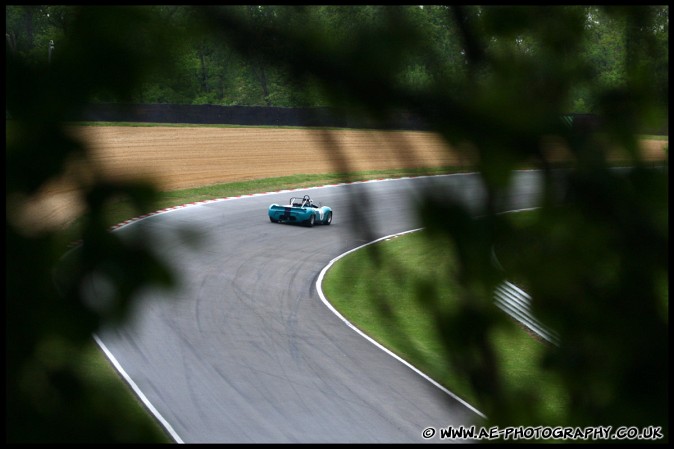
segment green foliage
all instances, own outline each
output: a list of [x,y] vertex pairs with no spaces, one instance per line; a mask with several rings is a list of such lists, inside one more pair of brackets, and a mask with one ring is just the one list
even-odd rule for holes
[[[115,405],[103,413],[97,399],[69,362],[105,320],[123,319],[135,292],[149,284],[171,286],[171,276],[140,239],[124,242],[106,231],[105,215],[111,201],[125,195],[136,210],[143,210],[156,198],[153,188],[139,184],[111,183],[93,174],[73,181],[82,185],[89,212],[81,231],[84,246],[63,266],[58,289],[51,277],[69,243],[54,231],[26,227],[20,217],[32,195],[62,173],[68,160],[87,157],[87,149],[64,130],[63,123],[93,101],[133,101],[144,96],[175,101],[216,98],[223,104],[273,104],[277,102],[320,101],[380,120],[401,109],[416,113],[440,135],[475,160],[488,195],[471,209],[454,199],[451,191],[426,194],[420,214],[431,236],[451,243],[457,252],[457,276],[461,284],[460,308],[450,317],[437,315],[445,346],[455,368],[463,372],[493,425],[543,423],[536,409],[505,386],[489,332],[497,323],[491,293],[503,274],[490,265],[492,242],[510,237],[513,226],[498,215],[515,167],[533,163],[543,174],[540,218],[526,228],[539,244],[534,247],[524,243],[515,274],[530,285],[536,311],[560,333],[562,344],[543,353],[541,366],[559,378],[569,399],[568,412],[560,422],[571,425],[661,425],[667,438],[668,334],[668,278],[668,170],[647,168],[639,153],[637,131],[668,121],[668,10],[667,6],[593,7],[433,7],[399,6],[298,7],[245,5],[222,7],[74,7],[6,6],[6,110],[8,115],[6,160],[7,440],[11,442],[52,441],[139,441],[149,434],[140,430],[122,434],[109,417]],[[580,101],[604,118],[598,133],[565,127],[559,117]],[[555,171],[543,144],[552,136],[570,151],[568,171]],[[93,305],[81,287],[96,278],[112,285],[105,306]],[[619,150],[633,165],[629,171],[610,170],[606,155]],[[54,35],[55,49],[50,61],[45,45]]]
[[[452,8],[440,5],[418,6],[327,5],[294,7],[266,5],[255,5],[221,7],[255,30],[283,28],[306,37],[305,45],[311,45],[313,35],[320,39],[326,51],[338,54],[345,48],[361,48],[364,58],[359,58],[362,70],[368,70],[368,64],[377,67],[397,62],[396,81],[412,90],[432,86],[452,86],[458,96],[468,73],[467,56]],[[132,101],[138,103],[163,103],[292,106],[326,106],[329,100],[322,95],[306,97],[306,83],[298,83],[293,73],[256,54],[282,51],[285,46],[282,37],[274,38],[275,34],[255,34],[256,47],[239,54],[219,38],[205,31],[200,11],[187,6],[159,5],[147,8],[155,21],[176,38],[163,52],[177,66],[170,76],[157,76],[146,80],[144,87],[132,92]],[[605,88],[619,86],[627,80],[627,24],[622,15],[634,8],[557,7],[554,14],[547,14],[550,8],[495,7],[466,9],[465,19],[475,16],[482,18],[485,33],[496,33],[502,37],[485,43],[484,54],[524,65],[518,70],[528,70],[527,58],[546,57],[542,45],[554,46],[560,52],[544,66],[550,71],[573,69],[568,63],[579,51],[582,56],[578,61],[588,72],[583,83],[599,83]],[[54,58],[58,55],[71,34],[78,7],[49,5],[45,6],[6,6],[7,38],[10,46],[33,63],[43,63],[48,57],[49,40],[55,41]],[[641,15],[652,22],[653,43],[647,47],[638,47],[640,51],[648,51],[651,56],[641,61],[647,61],[656,81],[654,87],[662,98],[668,98],[668,9],[663,6],[654,6]],[[404,16],[409,18],[406,40],[422,35],[420,43],[407,52],[405,43],[395,43],[395,35],[386,37],[386,17]],[[566,112],[600,112],[595,108],[597,100],[584,88],[567,101]],[[118,101],[122,99],[107,95],[92,98],[101,102]],[[292,58],[294,51],[288,48],[288,55],[278,54],[282,59]],[[382,42],[380,49],[367,47]],[[560,14],[567,17],[557,20]]]
[[[77,10],[68,28],[71,40],[58,47],[59,57],[29,64],[21,52],[7,48],[7,112],[13,119],[7,123],[6,176],[6,277],[7,319],[6,324],[7,442],[101,442],[149,440],[157,436],[155,426],[147,427],[143,422],[125,423],[110,417],[124,416],[125,407],[115,400],[106,399],[106,392],[88,383],[79,370],[80,355],[103,322],[124,318],[135,293],[148,284],[171,285],[171,275],[142,240],[123,241],[106,230],[104,219],[106,203],[119,196],[127,197],[136,210],[145,208],[154,199],[154,188],[137,183],[110,183],[91,173],[85,178],[72,180],[85,192],[84,200],[89,212],[81,231],[82,247],[68,256],[68,264],[62,264],[69,243],[57,232],[29,225],[21,219],[32,196],[50,181],[61,175],[67,162],[74,159],[86,159],[88,149],[70,135],[64,125],[69,116],[85,107],[92,98],[109,95],[127,99],[135,86],[155,70],[167,70],[162,53],[170,41],[143,8],[83,8]],[[91,301],[84,288],[93,278],[113,286],[104,307]],[[62,270],[54,277],[57,265]]]
[[[461,312],[438,323],[446,331],[444,342],[456,367],[465,373],[492,424],[541,424],[536,407],[530,407],[504,385],[489,334],[496,322],[492,301],[493,289],[502,276],[491,263],[491,249],[496,236],[507,239],[511,229],[497,213],[510,185],[511,170],[528,160],[543,169],[541,217],[530,231],[550,237],[548,251],[543,255],[525,245],[521,251],[532,256],[514,273],[531,284],[536,310],[561,332],[562,344],[559,349],[550,348],[542,358],[542,367],[559,377],[569,398],[569,407],[559,423],[570,425],[659,425],[666,429],[667,318],[662,314],[662,280],[667,270],[667,171],[646,168],[637,147],[636,132],[653,117],[665,118],[662,98],[655,94],[653,73],[641,69],[651,54],[632,51],[638,41],[648,49],[656,48],[656,35],[649,25],[656,7],[606,9],[616,21],[615,33],[629,43],[620,64],[614,66],[622,79],[595,81],[601,65],[585,57],[587,9],[577,7],[510,7],[448,8],[465,52],[466,78],[440,77],[441,82],[411,87],[398,81],[409,57],[426,42],[402,8],[385,8],[374,23],[352,29],[341,40],[313,30],[305,35],[294,29],[266,26],[263,35],[276,35],[281,48],[257,47],[256,32],[226,9],[209,9],[207,14],[222,37],[241,52],[256,50],[268,61],[291,70],[300,78],[313,77],[322,81],[334,102],[380,117],[399,107],[417,112],[452,144],[466,144],[476,157],[488,194],[477,210],[487,218],[479,220],[449,192],[429,194],[420,215],[433,237],[452,240],[458,254],[458,277],[462,286]],[[559,118],[578,98],[581,86],[605,120],[600,133],[564,128]],[[542,144],[547,136],[557,136],[572,153],[569,171],[549,172],[550,162]],[[625,173],[611,170],[607,161],[608,152],[617,149],[629,158],[634,168]],[[650,373],[647,387],[638,379]]]
[[[371,256],[374,249],[369,247],[350,254],[336,262],[324,277],[323,290],[331,304],[356,327],[479,410],[483,405],[469,384],[469,377],[459,369],[443,339],[447,327],[454,318],[460,318],[460,285],[457,279],[456,259],[452,242],[426,239],[421,232],[376,243],[377,258]],[[503,379],[509,389],[536,408],[542,422],[552,425],[564,416],[567,403],[560,384],[553,375],[544,371],[538,364],[547,343],[534,339],[513,321],[501,319],[498,328],[491,331],[491,340]],[[520,248],[509,248],[508,253],[518,254]]]

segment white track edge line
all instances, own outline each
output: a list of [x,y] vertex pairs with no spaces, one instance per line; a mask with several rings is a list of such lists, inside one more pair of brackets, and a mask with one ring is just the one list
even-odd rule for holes
[[160,414],[143,393],[137,385],[125,371],[117,360],[97,335],[94,334],[93,337],[97,344],[102,349],[106,356],[111,362],[119,373],[130,386],[142,402],[177,443],[183,444],[184,442],[164,417]]
[[[337,311],[327,299],[322,289],[322,282],[325,275],[335,262],[349,254],[370,245],[398,236],[423,230],[425,228],[418,228],[382,237],[375,240],[352,249],[332,259],[321,271],[316,282],[316,286],[320,299],[326,306],[332,312],[348,326],[376,346],[388,354],[401,362],[416,372],[428,381],[479,415],[486,419],[485,415],[473,406],[444,387],[414,366],[380,344],[358,328]],[[536,207],[531,207],[502,212],[501,213],[521,212],[539,209]],[[439,175],[434,176],[451,176],[465,174],[460,172],[459,174]]]
[[473,406],[444,387],[417,368],[373,339],[349,321],[335,309],[327,299],[321,288],[323,279],[325,275],[335,262],[349,254],[365,247],[387,239],[410,233],[416,232],[424,228],[415,229],[385,236],[352,249],[332,259],[321,271],[316,282],[316,288],[322,302],[339,318],[348,326],[377,347],[392,357],[396,359],[411,369],[444,392],[477,414],[486,419],[485,415]]

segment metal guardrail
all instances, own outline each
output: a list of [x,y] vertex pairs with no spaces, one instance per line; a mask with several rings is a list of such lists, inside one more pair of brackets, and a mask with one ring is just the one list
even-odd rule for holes
[[547,328],[534,317],[530,310],[531,298],[528,294],[510,282],[506,281],[497,287],[495,291],[495,300],[498,307],[519,322],[526,326],[530,330],[554,345],[559,346],[560,340],[557,333]]
[[[531,311],[531,297],[525,291],[508,281],[505,281],[496,288],[494,293],[496,306],[539,336],[556,346],[560,345],[560,339],[557,333],[549,329],[534,317]],[[498,258],[492,246],[492,262],[497,268],[503,272],[505,271]],[[518,212],[535,209],[522,209],[508,212]]]

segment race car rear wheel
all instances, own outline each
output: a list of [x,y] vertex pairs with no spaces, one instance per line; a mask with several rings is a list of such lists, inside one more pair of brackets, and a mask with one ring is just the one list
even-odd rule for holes
[[309,227],[313,227],[315,223],[315,215],[313,214],[311,214],[309,219],[307,223],[308,228]]
[[270,216],[270,221],[273,223],[278,223],[278,220],[276,220],[271,217]]

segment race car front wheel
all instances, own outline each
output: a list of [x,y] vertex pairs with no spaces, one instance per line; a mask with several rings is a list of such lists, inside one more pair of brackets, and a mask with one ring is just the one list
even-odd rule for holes
[[327,215],[327,216],[324,223],[326,225],[330,225],[332,220],[332,212],[329,212]]

